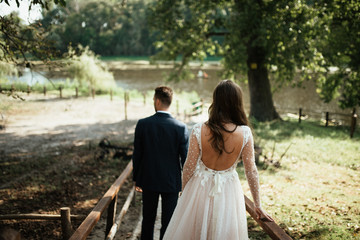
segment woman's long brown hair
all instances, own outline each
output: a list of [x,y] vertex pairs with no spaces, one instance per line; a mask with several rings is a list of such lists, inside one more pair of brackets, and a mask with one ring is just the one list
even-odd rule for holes
[[212,133],[212,137],[210,139],[212,147],[221,155],[224,151],[228,153],[225,148],[224,137],[223,139],[222,131],[229,132],[229,133],[233,132],[237,129],[235,128],[231,131],[225,129],[224,124],[228,123],[232,123],[237,126],[242,125],[248,125],[248,120],[244,110],[243,101],[243,96],[241,88],[237,84],[230,80],[223,80],[218,84],[213,93],[213,101],[209,108],[209,119],[206,123]]

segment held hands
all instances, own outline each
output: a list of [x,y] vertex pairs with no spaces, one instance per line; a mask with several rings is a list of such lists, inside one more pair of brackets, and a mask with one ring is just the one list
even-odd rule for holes
[[257,214],[257,219],[264,221],[274,222],[272,221],[274,221],[272,217],[267,213],[263,210],[261,208],[255,207],[255,210]]

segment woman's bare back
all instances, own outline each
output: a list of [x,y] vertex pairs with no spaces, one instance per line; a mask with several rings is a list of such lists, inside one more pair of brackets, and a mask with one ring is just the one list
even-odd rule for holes
[[236,124],[229,123],[224,125],[227,130],[231,131],[236,130],[234,132],[230,133],[223,131],[222,135],[223,134],[225,149],[221,155],[212,147],[211,142],[211,133],[209,127],[205,124],[202,125],[201,132],[202,160],[204,165],[211,169],[219,171],[228,169],[236,162],[239,157],[242,147],[244,139],[243,132],[242,128],[235,125]]

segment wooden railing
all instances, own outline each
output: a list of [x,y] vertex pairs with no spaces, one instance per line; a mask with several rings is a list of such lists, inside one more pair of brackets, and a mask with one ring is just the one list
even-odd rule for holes
[[[52,220],[61,222],[61,233],[63,237],[63,239],[69,239],[73,231],[72,229],[72,225],[71,220],[79,220],[81,221],[85,219],[85,216],[81,215],[74,215],[70,214],[70,208],[68,207],[62,207],[60,210],[60,215],[58,214],[33,214],[35,213],[27,214],[12,214],[0,215],[0,220],[43,220],[47,221]],[[2,239],[1,236],[1,232],[0,235],[0,239]]]
[[[113,239],[119,227],[119,223],[120,223],[127,210],[134,195],[134,188],[132,188],[122,209],[119,215],[115,221],[117,197],[118,192],[124,183],[127,178],[131,173],[133,168],[131,160],[126,168],[109,189],[95,207],[77,229],[71,237],[70,240],[74,240],[85,239],[91,232],[99,220],[104,211],[108,208],[107,222],[106,226],[105,235],[105,239]],[[255,210],[253,202],[244,195],[245,199],[246,209],[251,216],[263,229],[272,239],[281,240],[291,240],[292,238],[284,232],[284,230],[278,226],[275,222],[269,222],[258,219]]]
[[257,215],[255,209],[254,203],[248,198],[244,195],[245,199],[246,210],[251,216],[263,229],[272,239],[285,240],[291,240],[292,238],[284,232],[284,230],[278,226],[275,222],[263,221],[257,218]]
[[188,114],[186,110],[185,110],[184,115],[184,119],[186,122],[186,118],[187,119],[194,116],[201,115],[203,111],[204,105],[204,103],[202,99],[200,101],[192,103],[191,109],[189,113]]
[[108,235],[115,222],[115,218],[118,192],[124,183],[131,173],[133,168],[131,160],[126,168],[111,186],[94,208],[85,219],[70,238],[72,240],[86,239],[86,238],[91,232],[105,210],[108,209],[107,214],[107,221],[105,235]]

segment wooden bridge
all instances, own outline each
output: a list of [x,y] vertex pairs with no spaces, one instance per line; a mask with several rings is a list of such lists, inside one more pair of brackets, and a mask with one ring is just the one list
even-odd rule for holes
[[[86,239],[100,219],[101,215],[107,210],[107,220],[105,232],[105,239],[110,240],[114,238],[122,219],[125,215],[134,196],[135,189],[132,188],[119,214],[116,217],[117,201],[118,193],[128,177],[130,176],[133,169],[131,160],[122,173],[111,186],[94,208],[88,215],[74,233],[71,227],[70,215],[69,218],[68,227],[63,229],[63,239],[77,240],[82,239]],[[251,216],[263,229],[272,239],[288,240],[293,239],[285,233],[275,222],[267,222],[257,219],[253,202],[245,196],[246,210]]]

